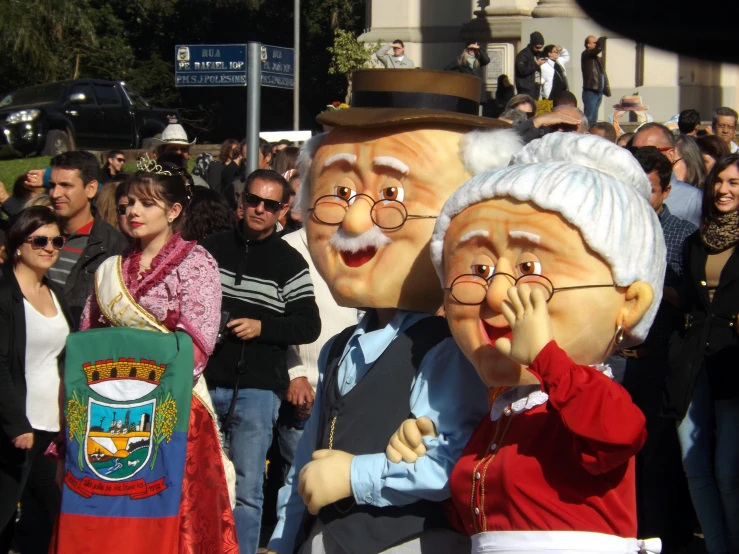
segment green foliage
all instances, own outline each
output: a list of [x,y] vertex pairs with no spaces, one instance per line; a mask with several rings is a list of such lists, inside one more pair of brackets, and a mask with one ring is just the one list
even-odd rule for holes
[[357,41],[353,33],[339,29],[334,30],[334,41],[332,46],[327,49],[331,56],[331,62],[328,70],[329,74],[340,74],[349,78],[351,74],[354,70],[369,66],[372,52],[362,44]]

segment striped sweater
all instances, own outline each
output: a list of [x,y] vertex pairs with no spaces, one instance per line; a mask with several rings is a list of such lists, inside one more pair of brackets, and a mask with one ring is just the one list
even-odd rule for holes
[[224,345],[216,348],[207,365],[205,375],[209,385],[232,388],[236,385],[237,365],[242,361],[238,387],[264,389],[280,392],[285,390],[289,383],[286,361],[287,346],[310,343],[319,336],[321,325],[308,266],[300,254],[274,232],[263,240],[247,240],[240,228],[235,231],[227,231],[207,237],[200,242],[218,262],[222,291],[222,310],[229,312],[231,319],[246,318],[261,320],[261,336],[248,342],[230,336]]

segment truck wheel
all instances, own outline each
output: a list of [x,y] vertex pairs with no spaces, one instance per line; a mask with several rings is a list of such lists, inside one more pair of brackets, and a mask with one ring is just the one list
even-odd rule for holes
[[71,142],[66,132],[59,130],[52,130],[47,133],[47,135],[44,148],[41,155],[50,156],[54,156],[69,151],[71,147]]

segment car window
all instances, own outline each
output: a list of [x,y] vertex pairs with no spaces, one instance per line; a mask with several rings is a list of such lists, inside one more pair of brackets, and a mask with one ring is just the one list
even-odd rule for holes
[[40,85],[19,90],[11,93],[4,97],[0,103],[0,108],[19,106],[41,103],[58,101],[65,87],[65,83],[51,83]]
[[123,90],[128,96],[132,106],[135,108],[146,108],[150,107],[149,103],[136,91],[126,86],[123,86]]
[[100,105],[121,105],[121,100],[119,94],[114,85],[110,85],[94,84],[95,94]]
[[89,105],[95,105],[95,97],[92,88],[89,84],[85,83],[80,83],[82,84],[77,84],[70,87],[69,95],[70,99],[72,95],[80,93],[84,94],[85,100],[81,102],[77,102],[78,104]]

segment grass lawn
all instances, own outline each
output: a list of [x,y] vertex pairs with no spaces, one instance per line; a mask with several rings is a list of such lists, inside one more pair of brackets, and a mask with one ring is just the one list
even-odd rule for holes
[[5,186],[7,192],[11,194],[16,177],[33,169],[42,169],[47,167],[51,158],[49,157],[35,157],[33,158],[27,158],[4,160],[0,161],[0,180]]
[[[35,157],[33,158],[28,158],[0,160],[0,180],[4,185],[9,194],[12,194],[13,187],[16,177],[33,169],[45,169],[49,164],[51,157]],[[133,173],[137,170],[136,163],[128,163],[123,166],[123,171],[127,173]],[[188,166],[191,171],[194,166],[194,160],[190,159]]]

